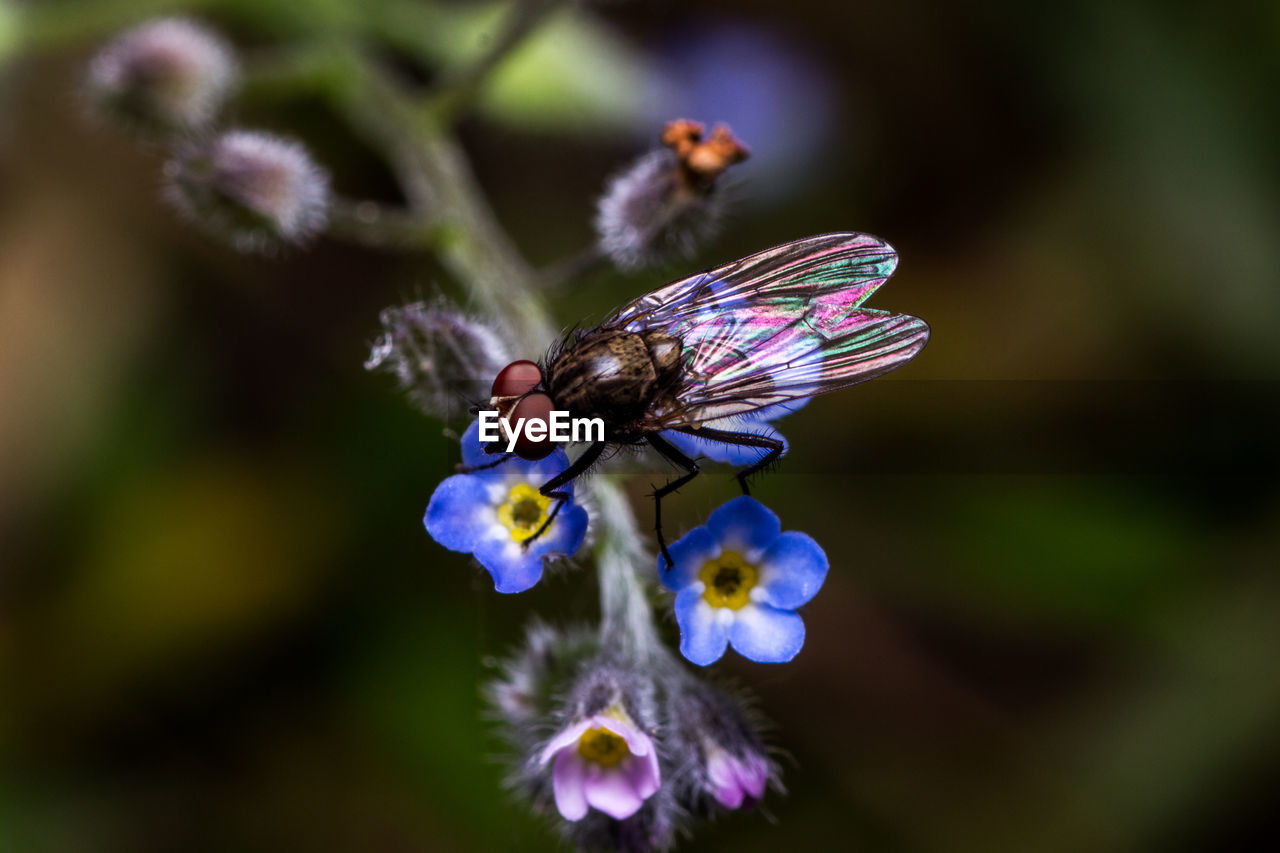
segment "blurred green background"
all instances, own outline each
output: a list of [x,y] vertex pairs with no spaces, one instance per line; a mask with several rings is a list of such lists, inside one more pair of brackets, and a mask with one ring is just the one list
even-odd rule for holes
[[[757,492],[793,528],[815,535],[832,559],[826,588],[804,612],[809,640],[794,664],[765,667],[731,656],[716,667],[751,688],[775,723],[790,794],[699,829],[688,849],[917,851],[1252,850],[1280,841],[1280,575],[1278,475],[1280,266],[1280,8],[1273,4],[828,2],[656,2],[573,6],[556,15],[499,72],[459,133],[501,221],[534,264],[552,264],[590,244],[593,204],[607,176],[651,145],[666,118],[727,120],[756,155],[740,169],[729,225],[693,262],[633,276],[601,272],[555,295],[557,321],[572,326],[680,274],[807,234],[846,229],[876,232],[899,248],[901,268],[874,304],[927,318],[934,338],[920,358],[890,378],[817,400],[781,424],[793,452]],[[595,617],[591,572],[560,572],[522,596],[498,596],[481,570],[427,538],[420,514],[456,454],[440,423],[413,412],[387,377],[361,369],[382,306],[438,291],[467,297],[426,255],[369,251],[330,241],[272,260],[234,255],[182,224],[158,201],[159,155],[84,119],[76,94],[86,57],[122,23],[176,7],[192,10],[250,51],[384,21],[386,59],[423,84],[491,38],[497,6],[369,1],[0,3],[0,850],[553,850],[553,835],[500,791],[499,745],[481,715],[485,659],[507,652],[532,612],[567,622]],[[235,121],[302,136],[348,196],[396,200],[388,170],[319,100],[250,94],[233,107]],[[720,469],[670,502],[670,531],[687,530],[735,490]],[[630,477],[637,502],[664,469],[653,459]]]

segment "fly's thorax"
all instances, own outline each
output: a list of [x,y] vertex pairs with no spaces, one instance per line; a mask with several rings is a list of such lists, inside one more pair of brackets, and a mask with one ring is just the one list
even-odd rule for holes
[[[678,343],[674,339],[647,341],[646,336],[619,330],[590,332],[560,354],[548,367],[548,383],[550,394],[557,403],[575,415],[601,417],[611,426],[622,426],[639,418],[658,395],[679,359]],[[655,364],[655,355],[662,361]]]
[[646,331],[641,334],[647,348],[660,386],[665,387],[679,375],[682,360],[683,346],[679,338],[657,331]]

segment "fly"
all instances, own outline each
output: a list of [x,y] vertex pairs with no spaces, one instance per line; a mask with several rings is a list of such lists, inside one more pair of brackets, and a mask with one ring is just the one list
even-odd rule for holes
[[[577,333],[551,350],[541,364],[522,359],[505,366],[495,378],[488,406],[510,422],[548,420],[552,411],[567,411],[572,418],[601,418],[605,438],[592,443],[568,468],[539,487],[540,493],[558,503],[527,545],[545,531],[569,496],[561,489],[590,468],[610,446],[648,444],[683,472],[655,491],[655,531],[668,570],[674,564],[662,533],[661,501],[700,473],[697,462],[661,435],[669,429],[717,442],[760,449],[763,455],[735,475],[744,494],[749,493],[748,478],[780,457],[784,444],[775,438],[708,426],[711,422],[834,391],[880,376],[906,363],[921,351],[929,338],[928,324],[917,318],[861,306],[894,273],[897,253],[879,238],[859,233],[834,233],[790,242],[669,284],[632,301],[598,327]],[[522,432],[516,437],[513,454],[529,461],[544,458],[557,446],[550,438],[532,439]],[[511,457],[497,442],[485,449],[502,455],[489,468]]]

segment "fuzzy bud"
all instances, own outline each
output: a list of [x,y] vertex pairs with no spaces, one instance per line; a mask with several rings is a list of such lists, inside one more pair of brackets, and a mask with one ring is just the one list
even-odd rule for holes
[[768,757],[758,733],[759,726],[746,703],[711,685],[690,676],[682,679],[679,687],[668,693],[666,715],[671,727],[668,742],[673,758],[681,768],[677,795],[691,812],[708,815],[720,808],[728,809],[749,808],[761,799],[768,785],[780,786],[776,765]]
[[527,629],[525,644],[516,654],[495,664],[500,674],[486,685],[485,692],[495,716],[506,726],[509,740],[517,741],[522,748],[531,750],[545,740],[546,732],[538,731],[538,721],[550,718],[560,697],[564,695],[584,662],[595,656],[598,650],[597,631],[588,628],[556,629],[535,620]]
[[329,175],[313,161],[305,148],[299,143],[262,132],[237,130],[184,146],[166,166],[167,197],[180,210],[209,231],[225,238],[240,251],[267,251],[282,243],[298,245],[304,243],[325,228],[329,198]]
[[749,151],[721,124],[707,137],[701,124],[681,119],[667,125],[661,138],[666,150],[652,151],[612,178],[598,203],[596,226],[600,250],[622,269],[634,269],[671,259],[689,257],[700,243],[715,233],[724,215],[723,193],[716,188],[719,177],[732,165],[746,159]]
[[469,405],[486,399],[490,385],[500,370],[511,361],[503,341],[493,329],[476,319],[466,316],[443,300],[433,305],[417,302],[385,309],[380,314],[382,333],[371,349],[365,369],[379,369],[393,374],[414,405],[428,415],[446,420]]
[[101,113],[138,132],[161,135],[199,129],[208,125],[217,115],[236,78],[236,64],[231,50],[221,38],[199,24],[178,17],[153,21],[126,32],[104,47],[90,62],[85,81],[85,94],[92,105]]

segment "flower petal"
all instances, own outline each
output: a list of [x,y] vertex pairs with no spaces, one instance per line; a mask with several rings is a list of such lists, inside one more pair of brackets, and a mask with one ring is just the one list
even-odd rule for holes
[[741,655],[757,662],[766,663],[781,663],[792,660],[803,646],[805,635],[804,621],[793,611],[776,609],[765,604],[752,603],[737,611],[735,620],[728,632],[730,642]]
[[665,569],[666,563],[661,553],[657,557],[658,575],[663,585],[674,591],[679,591],[695,581],[702,566],[721,552],[720,545],[705,527],[695,527],[674,543],[668,547],[675,565],[669,570]]
[[475,557],[492,576],[496,591],[502,593],[517,593],[525,591],[538,583],[543,573],[543,557],[552,554],[570,556],[577,551],[585,537],[588,521],[587,512],[581,507],[569,505],[563,508],[548,530],[527,548],[512,539],[504,528],[499,527],[476,542],[473,552]]
[[[462,463],[471,467],[494,466],[476,473],[517,471],[527,481],[538,487],[567,468],[569,461],[565,451],[558,447],[549,455],[540,460],[528,461],[512,456],[495,465],[503,455],[486,453],[479,437],[479,420],[472,422],[460,439]],[[572,496],[572,482],[561,488]],[[507,443],[505,437],[499,441],[504,449]]]
[[769,769],[767,761],[759,755],[749,755],[739,763],[737,777],[738,782],[751,798],[758,801],[763,797],[768,779]]
[[626,744],[629,752],[635,756],[645,756],[654,753],[652,740],[644,732],[625,722],[614,717],[605,715],[596,715],[591,718],[591,725],[611,732],[622,738]]
[[763,421],[771,421],[792,413],[804,407],[812,397],[801,397],[765,407],[752,412],[747,416]]
[[736,809],[743,803],[744,791],[736,772],[735,759],[722,749],[714,748],[707,756],[706,770],[709,785],[716,800],[729,809]]
[[660,772],[656,751],[651,749],[648,753],[642,756],[635,756],[625,764],[625,771],[632,787],[642,799],[646,799],[657,791],[660,786]]
[[721,620],[719,614],[720,609],[714,608],[703,598],[701,589],[695,585],[684,589],[677,594],[675,602],[675,612],[681,635],[680,651],[692,663],[703,666],[713,663],[724,654],[729,638],[729,630]]
[[542,553],[533,547],[527,550],[506,535],[499,537],[488,537],[479,542],[474,549],[474,556],[491,575],[498,593],[515,593],[522,592],[537,584],[543,573]]
[[[566,452],[558,446],[552,453],[542,459],[533,461],[527,461],[516,458],[511,463],[518,467],[530,484],[539,487],[567,469],[570,463]],[[561,486],[559,490],[567,493],[572,501],[575,484],[571,481]]]
[[424,524],[428,532],[438,543],[453,551],[470,552],[485,532],[486,522],[494,518],[487,490],[481,481],[465,475],[454,475],[443,480],[433,493],[424,516]]
[[584,787],[586,800],[589,805],[619,820],[629,817],[639,810],[643,803],[643,799],[633,787],[626,774],[618,767],[605,768],[591,763],[587,768],[587,774]]
[[565,819],[575,821],[582,819],[588,813],[588,800],[586,790],[588,768],[585,762],[574,748],[561,749],[555,760],[552,782],[555,801],[558,810]]
[[[767,453],[767,449],[712,440],[673,430],[663,431],[662,436],[691,458],[701,457],[739,467],[743,467],[755,463]],[[718,429],[761,436],[782,441],[784,445],[783,454],[787,452],[788,446],[786,440],[778,430],[762,420],[753,419],[752,415],[717,419],[707,422],[705,426]]]
[[483,466],[495,462],[501,454],[489,454],[484,451],[484,447],[479,438],[479,419],[473,421],[464,432],[460,440],[462,459],[462,463],[466,466],[472,467]]
[[754,498],[744,495],[729,501],[712,512],[705,526],[724,548],[738,550],[749,560],[772,543],[779,535],[781,528],[778,516]]
[[561,750],[576,744],[584,732],[594,724],[590,719],[583,719],[574,723],[556,735],[542,751],[539,762],[544,765]]
[[556,554],[571,556],[576,553],[584,540],[589,520],[587,511],[583,507],[567,503],[561,510],[553,523],[529,548],[529,552],[538,555]]
[[759,561],[760,574],[758,600],[783,610],[792,610],[808,602],[820,589],[828,572],[829,564],[825,553],[812,537],[800,532],[790,531],[781,534],[768,548]]

